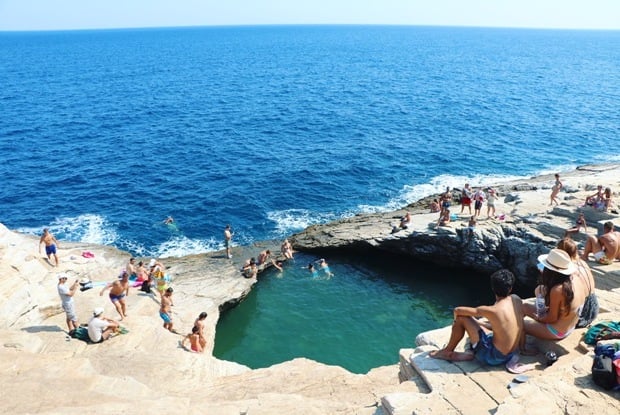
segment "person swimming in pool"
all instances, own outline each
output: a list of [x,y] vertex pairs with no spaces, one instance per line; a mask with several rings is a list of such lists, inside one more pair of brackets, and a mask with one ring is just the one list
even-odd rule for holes
[[317,269],[314,267],[313,263],[309,263],[307,269],[308,267],[308,269],[312,275],[312,278],[318,278],[319,275]]
[[325,259],[321,258],[321,259],[317,261],[319,263],[319,267],[321,271],[325,273],[328,278],[330,278],[334,275],[333,274],[330,269],[328,264]]

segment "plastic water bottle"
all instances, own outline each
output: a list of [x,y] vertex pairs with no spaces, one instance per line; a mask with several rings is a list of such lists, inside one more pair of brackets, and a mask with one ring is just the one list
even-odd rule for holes
[[539,293],[536,297],[535,302],[535,309],[536,315],[538,319],[542,318],[546,314],[545,297],[540,294]]

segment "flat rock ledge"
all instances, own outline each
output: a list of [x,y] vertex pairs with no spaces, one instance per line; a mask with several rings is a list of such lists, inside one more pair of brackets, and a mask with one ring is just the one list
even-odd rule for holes
[[[221,312],[243,300],[258,280],[243,278],[238,270],[243,260],[268,247],[277,252],[277,246],[266,242],[260,247],[234,247],[231,261],[220,252],[164,260],[175,286],[173,315],[176,329],[187,334],[201,310],[209,313],[206,323],[207,351],[201,355],[187,352],[179,347],[180,337],[162,329],[155,297],[132,290],[127,300],[128,316],[123,323],[130,333],[93,346],[67,337],[65,319],[56,290],[56,272],[67,272],[76,279],[86,277],[97,283],[114,280],[130,255],[108,246],[60,242],[60,267],[52,267],[38,251],[37,238],[13,232],[0,225],[0,367],[0,387],[5,398],[0,403],[0,413],[25,414],[115,414],[119,413],[146,414],[158,413],[177,414],[358,414],[363,415],[438,414],[618,414],[620,393],[605,392],[594,386],[589,377],[592,350],[579,343],[580,335],[576,332],[563,342],[537,344],[541,351],[552,349],[561,357],[555,365],[528,371],[529,381],[509,390],[507,386],[514,376],[501,368],[478,367],[475,362],[453,363],[428,359],[428,351],[447,343],[449,327],[424,333],[400,350],[398,364],[375,368],[365,374],[353,374],[341,368],[301,358],[257,370],[212,356],[216,327]],[[358,216],[332,224],[312,227],[294,238],[296,249],[391,252],[446,265],[488,272],[505,265],[527,281],[537,255],[545,251],[574,220],[576,209],[588,187],[600,182],[618,186],[618,167],[595,166],[578,170],[564,181],[577,192],[564,194],[560,207],[548,209],[545,178],[505,190],[505,196],[514,191],[520,199],[498,203],[498,214],[505,213],[504,221],[483,220],[469,244],[461,242],[463,216],[450,229],[431,227],[437,216],[424,213],[415,214],[410,229],[391,235],[391,226],[405,210],[383,214]],[[619,263],[604,267],[594,266],[603,314],[599,318],[620,319]],[[75,305],[81,323],[88,321],[92,309],[103,305],[106,316],[117,317],[109,301],[94,289],[76,294]],[[589,229],[594,232],[599,221],[608,219],[587,211]],[[521,358],[524,363],[544,362],[542,355]],[[88,249],[95,258],[84,258],[81,254]]]
[[[549,187],[545,177],[538,177],[526,182],[514,182],[497,187],[499,200],[496,204],[496,218],[487,218],[485,204],[473,233],[469,237],[468,220],[470,215],[466,208],[463,214],[455,196],[451,211],[456,218],[447,226],[437,226],[438,213],[428,213],[428,208],[416,203],[405,209],[384,213],[362,214],[325,224],[311,226],[290,238],[295,249],[303,251],[338,251],[361,255],[386,253],[457,269],[468,269],[486,276],[501,268],[510,269],[523,286],[534,286],[537,276],[536,265],[538,256],[546,253],[563,237],[565,230],[573,226],[579,212],[583,212],[587,221],[589,234],[595,234],[602,229],[602,224],[608,220],[615,221],[620,229],[619,214],[598,211],[583,205],[584,199],[596,189],[597,177],[583,176],[583,172],[592,172],[593,166],[589,169],[583,167],[568,177],[564,176],[565,191],[560,194],[562,201],[559,206],[549,207]],[[408,210],[411,214],[411,221],[406,229],[393,231]],[[612,178],[614,173],[620,173],[618,166],[599,167],[605,178]],[[581,233],[572,236],[583,247],[586,240],[586,234]],[[599,273],[605,273],[609,269],[602,267]],[[614,279],[614,283],[620,286],[620,279]]]

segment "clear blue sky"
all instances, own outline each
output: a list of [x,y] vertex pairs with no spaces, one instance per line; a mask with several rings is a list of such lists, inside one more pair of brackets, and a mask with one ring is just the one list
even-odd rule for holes
[[620,29],[620,0],[133,0],[0,0],[0,30],[47,30],[70,29],[146,27],[227,25],[284,24],[384,24],[474,26],[544,28],[608,29]]

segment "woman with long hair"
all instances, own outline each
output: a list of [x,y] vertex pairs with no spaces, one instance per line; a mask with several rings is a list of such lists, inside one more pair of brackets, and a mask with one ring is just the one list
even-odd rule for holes
[[566,252],[570,257],[572,261],[576,266],[577,270],[572,276],[573,279],[580,279],[583,283],[586,289],[586,296],[583,308],[579,316],[579,320],[576,327],[581,328],[588,326],[597,316],[599,311],[599,306],[598,299],[595,292],[595,280],[590,268],[586,262],[579,258],[577,246],[575,242],[569,238],[564,238],[558,242],[556,247]]
[[551,250],[548,255],[541,255],[538,259],[544,266],[541,277],[541,283],[536,289],[536,294],[544,297],[545,307],[545,313],[541,315],[536,313],[536,307],[531,304],[524,303],[524,311],[526,316],[531,317],[524,320],[525,333],[541,339],[552,340],[560,340],[568,336],[575,329],[585,301],[585,285],[581,279],[571,277],[578,269],[566,252],[556,248]]

